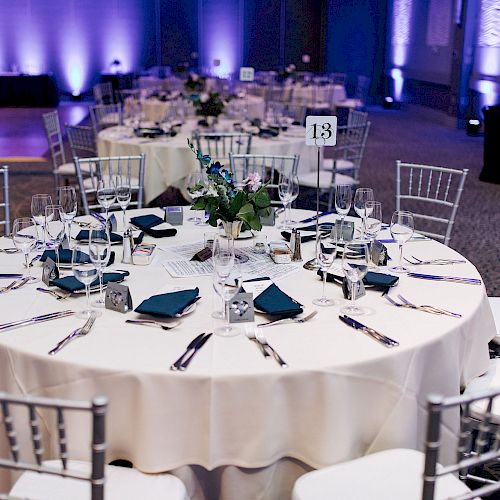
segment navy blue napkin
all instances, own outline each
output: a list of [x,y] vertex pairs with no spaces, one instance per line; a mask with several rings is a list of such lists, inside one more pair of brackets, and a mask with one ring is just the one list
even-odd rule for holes
[[[72,264],[72,250],[66,249],[59,249],[59,260],[61,264]],[[56,262],[56,255],[54,250],[45,250],[39,260],[42,262],[44,262],[49,258]],[[89,255],[83,252],[79,252],[78,259],[78,263],[87,263],[91,261]],[[111,251],[109,261],[107,265],[108,266],[113,264],[115,259],[115,252]]]
[[[89,240],[89,231],[87,230],[81,230],[77,235],[75,238],[78,241],[85,241],[85,242]],[[110,236],[111,243],[115,243],[120,242],[120,244],[123,240],[123,236],[116,233],[111,233]],[[138,237],[134,238],[134,243],[136,244],[140,244],[144,238],[144,234],[145,233],[141,232]]]
[[[85,287],[85,285],[73,276],[69,276],[62,278],[58,278],[50,282],[50,285],[59,287],[64,290],[72,293],[79,290],[83,290]],[[106,284],[110,282],[121,282],[124,278],[130,274],[128,271],[123,271],[121,272],[112,272],[103,274],[103,284]],[[90,287],[99,286],[99,280],[97,279],[91,283]]]
[[177,229],[173,228],[162,229],[160,230],[156,230],[153,228],[165,222],[161,217],[153,214],[138,216],[130,219],[131,224],[137,227],[147,234],[154,237],[158,238],[163,237],[169,237],[177,235]]
[[156,295],[153,296],[143,301],[135,310],[135,312],[161,317],[174,317],[178,314],[181,314],[185,309],[198,300],[199,288],[191,289]]
[[303,309],[301,305],[282,291],[282,290],[273,283],[255,298],[254,299],[254,304],[255,308],[271,316],[292,317],[302,313]]
[[[368,272],[363,279],[363,283],[367,286],[371,286],[375,288],[385,288],[394,286],[399,282],[399,277],[382,273]],[[338,284],[341,284],[343,280],[343,276],[338,276],[328,273],[327,274],[327,282],[334,282]],[[322,278],[322,272],[319,270],[317,274]]]

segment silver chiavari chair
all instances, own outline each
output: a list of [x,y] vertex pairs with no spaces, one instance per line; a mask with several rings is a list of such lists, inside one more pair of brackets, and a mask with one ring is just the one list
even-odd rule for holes
[[[424,221],[431,225],[432,231],[423,230],[418,226],[418,232],[441,241],[446,245],[450,243],[451,234],[468,172],[468,168],[461,170],[435,166],[407,163],[397,160],[396,165],[396,210],[410,210],[415,218]],[[444,227],[443,231],[438,230]]]
[[[493,390],[460,396],[445,397],[429,395],[427,405],[428,413],[425,448],[425,453],[408,449],[394,449],[371,454],[355,460],[307,473],[295,482],[291,500],[315,500],[327,497],[329,491],[332,498],[369,498],[373,500],[465,500],[478,499],[500,490],[500,481],[477,476],[474,472],[479,466],[490,462],[497,463],[500,458],[500,427],[492,422],[492,408],[498,405],[499,387]],[[450,438],[450,426],[444,412],[461,413],[459,434]],[[483,406],[484,417],[475,429],[471,415],[471,407],[479,403]],[[472,491],[464,482],[471,479],[484,485]],[[446,451],[449,458],[446,466],[439,463],[442,451]],[[443,443],[449,444],[446,450]]]
[[10,208],[9,185],[9,169],[7,165],[3,165],[5,166],[0,167],[0,177],[2,180],[2,190],[3,198],[0,204],[0,209],[3,209],[3,218],[0,218],[0,226],[4,225],[4,235],[10,235]]
[[42,115],[48,143],[52,160],[56,187],[59,187],[59,176],[66,178],[75,176],[75,168],[73,162],[66,162],[64,147],[61,130],[58,112],[56,110]]
[[111,82],[107,82],[103,83],[99,83],[93,86],[93,94],[96,105],[100,105],[113,104],[114,102],[114,94]]
[[236,182],[240,182],[247,178],[249,174],[255,172],[259,174],[263,182],[267,184],[267,188],[270,194],[272,205],[281,206],[282,204],[277,195],[279,176],[282,172],[288,175],[296,175],[300,159],[299,155],[273,155],[237,154],[229,153],[231,171]]
[[91,127],[86,126],[65,124],[65,126],[71,150],[72,156],[75,157],[89,156],[89,157],[97,155],[97,150],[94,129]]
[[117,125],[123,125],[123,108],[122,104],[109,104],[103,105],[89,106],[89,110],[92,126],[94,129],[96,136],[101,129]]
[[360,111],[350,108],[349,110],[347,124],[349,126],[359,126],[364,125],[367,123],[368,119],[368,112]]
[[[97,199],[97,193],[98,183],[101,178],[113,178],[118,177],[127,178],[131,187],[133,200],[129,203],[131,207],[142,208],[144,196],[144,188],[145,154],[133,156],[97,157],[84,158],[76,157],[74,158],[82,200],[82,204],[85,214],[89,215],[91,210],[101,209]],[[114,204],[111,209],[119,209],[119,204]]]
[[192,139],[197,148],[202,154],[211,156],[213,161],[219,161],[223,164],[229,162],[229,153],[244,154],[250,154],[252,137],[251,133],[235,132],[228,133],[216,132],[206,132],[194,131]]

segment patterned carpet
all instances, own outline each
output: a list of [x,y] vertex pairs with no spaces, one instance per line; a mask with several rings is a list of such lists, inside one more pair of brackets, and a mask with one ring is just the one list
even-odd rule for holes
[[[469,168],[469,172],[450,245],[474,263],[483,276],[489,295],[500,296],[500,185],[479,182],[478,178],[483,162],[483,137],[467,137],[464,131],[456,130],[453,125],[442,113],[415,106],[409,106],[401,110],[384,110],[380,108],[369,109],[372,124],[361,172],[361,186],[374,188],[375,198],[382,202],[384,218],[387,223],[395,207],[395,160],[457,168]],[[54,188],[51,165],[42,165],[18,164],[11,167],[11,198],[13,218],[29,214],[32,193],[53,192]],[[298,207],[314,207],[315,195],[313,190],[302,190],[297,203]],[[180,202],[179,194],[170,189],[157,203],[166,204],[176,204]]]

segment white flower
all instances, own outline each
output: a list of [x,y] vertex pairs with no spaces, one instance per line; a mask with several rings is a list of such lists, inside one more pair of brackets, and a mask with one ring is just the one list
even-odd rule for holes
[[205,188],[202,187],[196,191],[191,191],[190,194],[192,199],[195,200],[205,195]]
[[261,187],[262,183],[261,176],[256,172],[252,172],[254,173],[249,174],[247,178],[242,181],[243,186],[248,186],[252,192],[255,192]]
[[201,93],[199,97],[200,102],[202,103],[206,103],[209,99],[209,94],[207,93]]
[[214,186],[210,184],[206,190],[206,191],[205,195],[209,197],[218,197],[218,193]]

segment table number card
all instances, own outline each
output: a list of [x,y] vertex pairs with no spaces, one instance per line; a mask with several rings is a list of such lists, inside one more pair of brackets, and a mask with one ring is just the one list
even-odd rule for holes
[[231,323],[254,322],[254,312],[253,293],[242,293],[240,292],[230,301],[229,306],[229,322]]
[[47,258],[42,267],[42,280],[45,285],[50,286],[50,281],[59,278],[59,272],[57,268],[56,264],[51,258]]
[[260,218],[261,224],[264,226],[274,226],[275,224],[276,212],[276,208],[274,207],[270,207],[270,212],[269,216]]
[[[351,300],[351,295],[352,285],[350,281],[345,277],[342,282],[342,287],[344,298]],[[358,281],[355,286],[354,291],[355,289],[355,300],[356,300],[367,294],[363,281]]]
[[255,71],[253,67],[240,67],[240,81],[254,81],[254,79]]
[[169,223],[172,225],[183,225],[183,210],[182,206],[170,206],[168,207],[164,207],[164,211],[165,213],[164,217],[164,221]]
[[306,116],[306,134],[305,139],[306,145],[313,146],[336,146],[337,122],[337,116]]
[[128,286],[122,285],[115,283],[109,283],[106,289],[105,300],[105,308],[108,309],[120,312],[125,313],[132,309],[132,298]]

